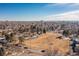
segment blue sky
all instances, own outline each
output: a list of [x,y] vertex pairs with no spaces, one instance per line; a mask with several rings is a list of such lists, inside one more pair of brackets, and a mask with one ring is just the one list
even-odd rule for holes
[[77,4],[71,3],[72,4],[68,4],[64,3],[66,4],[59,3],[55,4],[57,3],[0,3],[0,20],[9,20],[16,21],[14,20],[21,21],[30,21],[34,20],[35,21],[42,20],[42,16],[43,17],[50,15],[55,15],[69,12],[79,10],[79,4],[75,3]]

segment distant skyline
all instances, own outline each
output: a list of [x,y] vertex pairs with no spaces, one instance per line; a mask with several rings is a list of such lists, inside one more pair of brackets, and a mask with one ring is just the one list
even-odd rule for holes
[[[64,20],[68,19],[67,20],[69,19],[68,14],[70,17],[70,20],[78,19],[79,21],[79,11],[78,13],[79,9],[79,4],[75,3],[77,4],[71,3],[0,3],[0,21],[3,20],[3,21],[7,20],[12,21],[34,21],[47,20],[45,21],[54,20],[60,20],[61,18]],[[62,18],[63,16],[63,15],[60,17],[61,14],[67,14],[64,16],[68,16],[66,17]],[[58,15],[56,16],[54,18],[54,15]],[[70,15],[73,14],[74,14],[76,15],[71,15],[73,16]],[[76,12],[76,14],[74,13],[75,12]],[[71,13],[72,11],[73,13]]]

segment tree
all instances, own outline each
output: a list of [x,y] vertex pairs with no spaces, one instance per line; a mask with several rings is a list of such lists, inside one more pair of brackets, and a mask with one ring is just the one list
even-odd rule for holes
[[24,42],[24,37],[20,36],[19,39],[20,44],[21,43]]
[[68,36],[72,33],[68,30],[64,30],[63,33],[63,35],[67,37]]
[[46,33],[45,27],[43,30],[43,33]]
[[5,54],[4,48],[2,47],[0,47],[0,56],[4,56]]

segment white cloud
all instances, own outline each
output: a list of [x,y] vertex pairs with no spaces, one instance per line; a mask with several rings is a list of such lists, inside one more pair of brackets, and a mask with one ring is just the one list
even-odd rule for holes
[[68,3],[50,3],[46,5],[46,7],[57,6],[62,5],[66,5]]
[[72,12],[61,13],[63,14],[51,15],[47,16],[43,18],[43,20],[48,21],[70,21],[77,20],[75,21],[79,20],[79,11],[70,11]]
[[74,8],[79,8],[79,3],[50,3],[45,6],[46,7],[51,7],[55,6],[53,7],[58,6],[63,6],[71,8],[73,7]]

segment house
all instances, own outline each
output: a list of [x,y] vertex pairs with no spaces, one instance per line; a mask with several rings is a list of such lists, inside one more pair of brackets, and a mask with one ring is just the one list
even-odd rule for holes
[[4,38],[6,37],[0,37],[0,43],[2,44],[6,44],[7,42],[8,41]]

